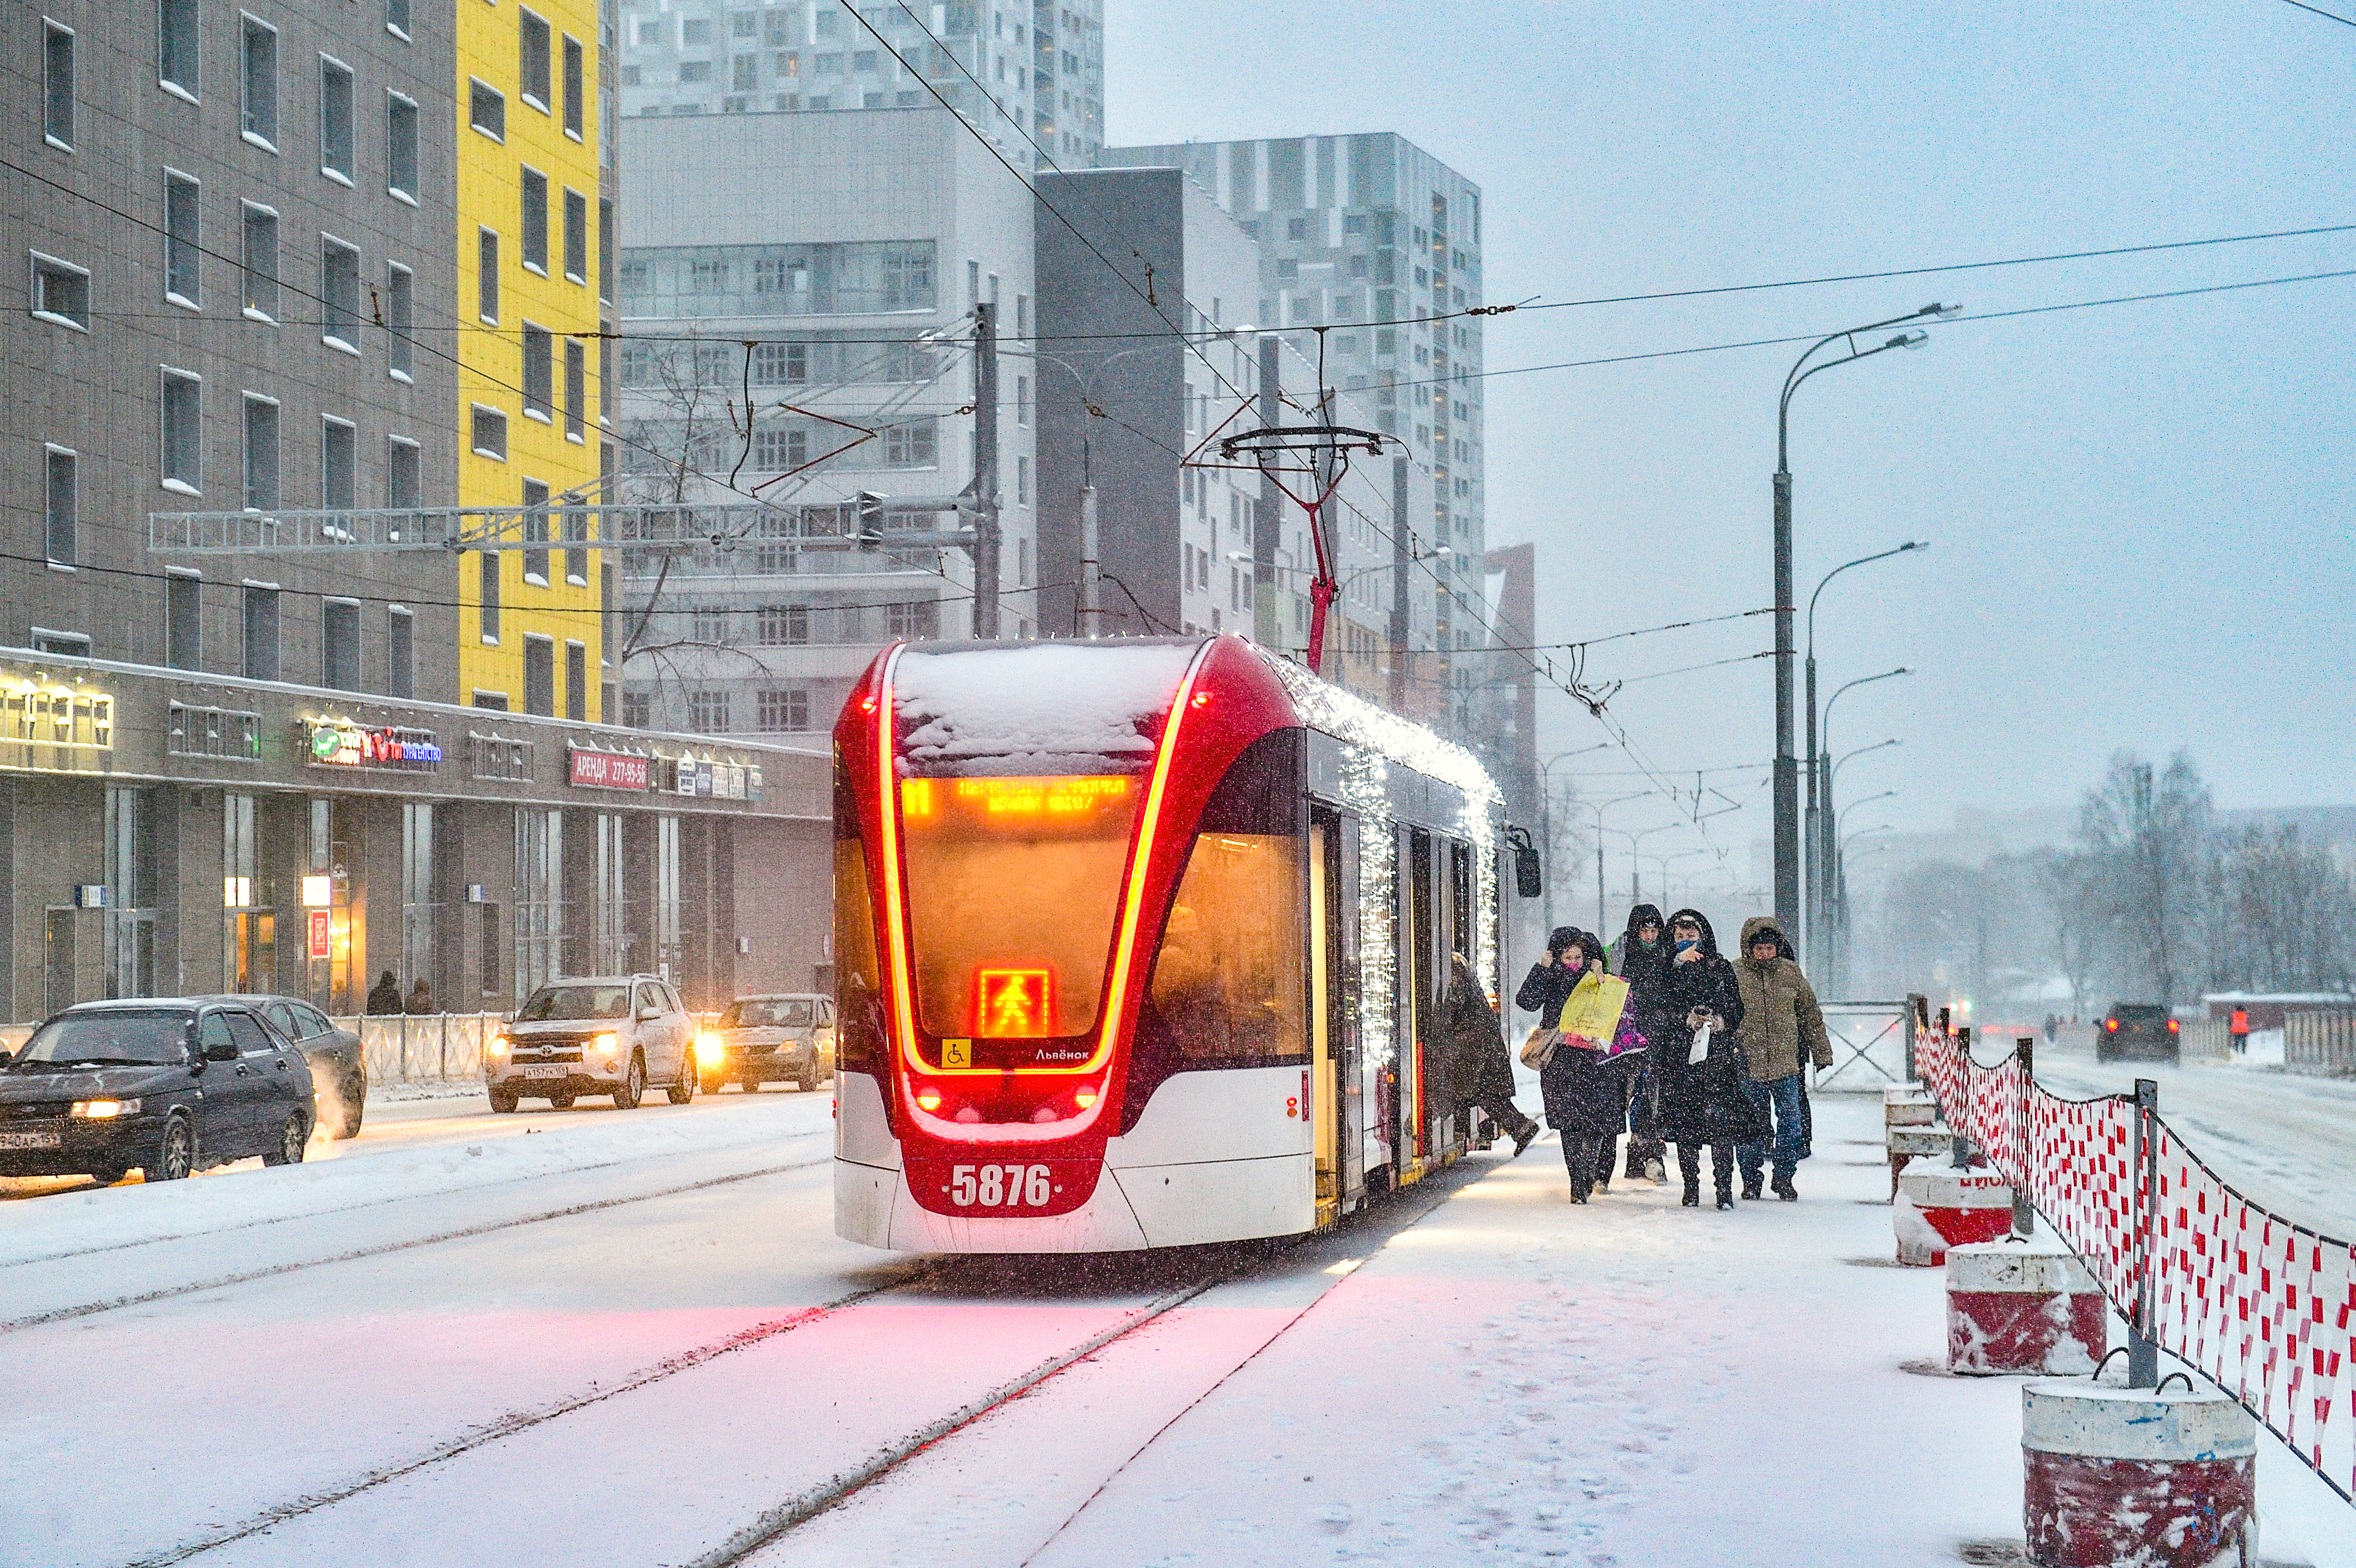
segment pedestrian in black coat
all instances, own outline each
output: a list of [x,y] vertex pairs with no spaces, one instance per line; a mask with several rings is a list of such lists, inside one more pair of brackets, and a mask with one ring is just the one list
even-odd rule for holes
[[[1610,952],[1612,973],[1631,982],[1627,1006],[1634,1028],[1648,1042],[1664,1037],[1672,1019],[1666,986],[1669,947],[1661,910],[1647,901],[1632,906],[1623,935]],[[1662,1181],[1665,1143],[1658,1129],[1658,1084],[1648,1060],[1632,1078],[1625,1176],[1632,1180],[1643,1176]]]
[[[1683,908],[1669,919],[1665,1037],[1649,1053],[1658,1085],[1662,1136],[1676,1145],[1685,1207],[1699,1206],[1699,1148],[1709,1145],[1718,1208],[1733,1208],[1732,1182],[1736,1146],[1760,1136],[1761,1117],[1740,1084],[1741,1066],[1736,1030],[1744,1014],[1740,987],[1730,963],[1719,953],[1711,925],[1698,911]],[[1706,1059],[1697,1064],[1688,1061],[1695,1034],[1705,1020],[1713,1026]]]
[[394,972],[389,968],[382,972],[379,980],[367,995],[364,1010],[369,1015],[398,1015],[403,1012],[403,997]]
[[[1629,1079],[1636,1061],[1627,1057],[1606,1057],[1602,1052],[1559,1046],[1541,1072],[1541,1085],[1547,1120],[1561,1135],[1573,1202],[1585,1203],[1598,1184],[1599,1168],[1607,1180],[1613,1144],[1624,1122]],[[1533,967],[1515,995],[1516,1006],[1537,1012],[1540,1027],[1558,1027],[1565,1001],[1587,974],[1605,968],[1605,952],[1594,935],[1565,926],[1549,935],[1547,955]]]
[[1451,955],[1451,984],[1445,1003],[1445,1023],[1449,1043],[1449,1086],[1451,1104],[1460,1108],[1480,1108],[1496,1128],[1513,1137],[1516,1157],[1538,1134],[1540,1126],[1515,1105],[1515,1078],[1497,1011],[1491,1004],[1470,961],[1462,955]]

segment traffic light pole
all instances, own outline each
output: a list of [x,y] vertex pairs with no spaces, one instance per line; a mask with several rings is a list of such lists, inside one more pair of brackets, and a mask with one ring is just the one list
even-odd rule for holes
[[975,306],[976,375],[973,476],[976,508],[974,562],[973,636],[983,641],[998,638],[1001,555],[999,450],[997,429],[998,376],[995,304],[982,302]]

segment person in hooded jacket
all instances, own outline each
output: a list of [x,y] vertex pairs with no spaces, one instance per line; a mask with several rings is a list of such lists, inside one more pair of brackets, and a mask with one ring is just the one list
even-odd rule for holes
[[1451,954],[1451,982],[1445,1003],[1445,1024],[1450,1048],[1450,1101],[1458,1107],[1481,1109],[1494,1126],[1513,1138],[1516,1158],[1540,1131],[1539,1125],[1515,1105],[1515,1079],[1498,1015],[1482,987],[1469,958]]
[[403,1012],[403,997],[394,971],[387,967],[367,995],[364,1010],[369,1015],[398,1015]]
[[[1699,1206],[1699,1155],[1704,1144],[1710,1149],[1718,1209],[1734,1208],[1733,1179],[1738,1146],[1763,1135],[1767,1125],[1742,1088],[1737,1029],[1743,1017],[1743,1000],[1731,964],[1719,952],[1710,923],[1697,910],[1677,910],[1667,921],[1664,1033],[1649,1054],[1657,1083],[1662,1135],[1676,1145],[1685,1207]],[[1702,1061],[1691,1061],[1697,1033],[1705,1023],[1712,1029]]]
[[[1627,1006],[1637,1030],[1649,1041],[1665,1038],[1672,1017],[1666,986],[1668,950],[1661,912],[1655,904],[1639,902],[1631,909],[1624,933],[1611,953],[1611,973],[1631,982]],[[1625,1176],[1632,1180],[1643,1176],[1657,1182],[1665,1179],[1665,1145],[1658,1131],[1658,1083],[1649,1059],[1632,1080]]]
[[[1802,1085],[1803,1054],[1820,1069],[1833,1066],[1834,1057],[1817,999],[1778,923],[1770,916],[1752,916],[1742,926],[1741,951],[1733,964],[1743,1006],[1740,1034],[1744,1055],[1743,1090],[1764,1117],[1772,1113],[1772,1189],[1779,1200],[1797,1200],[1794,1178],[1805,1138]],[[1738,1148],[1745,1199],[1758,1200],[1768,1156],[1768,1136],[1763,1131]]]
[[[1560,1133],[1573,1203],[1586,1203],[1598,1186],[1608,1186],[1613,1146],[1626,1115],[1628,1077],[1636,1061],[1631,1058],[1563,1046],[1557,1049],[1541,1071],[1541,1086],[1547,1121]],[[1607,955],[1595,935],[1565,926],[1549,934],[1547,955],[1534,965],[1515,994],[1516,1006],[1536,1012],[1541,1027],[1555,1027],[1572,991],[1590,972],[1604,969]]]

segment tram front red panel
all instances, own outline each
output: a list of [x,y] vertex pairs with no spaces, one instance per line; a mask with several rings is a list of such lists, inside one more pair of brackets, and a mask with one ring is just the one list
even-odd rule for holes
[[[1301,721],[1276,677],[1240,638],[1210,641],[1172,693],[1185,692],[1173,743],[1167,710],[1157,728],[1154,763],[1138,783],[1149,791],[1132,829],[1123,869],[1138,877],[1133,901],[1125,897],[1107,963],[1106,1001],[1119,974],[1118,1016],[1109,1019],[1109,1051],[1086,1073],[1047,1067],[980,1073],[947,1067],[991,1044],[983,1040],[944,1040],[902,1012],[913,993],[906,980],[883,985],[880,1049],[846,1055],[845,1068],[858,1072],[873,1058],[913,1200],[932,1212],[962,1218],[1046,1217],[1072,1212],[1089,1202],[1101,1178],[1106,1140],[1120,1124],[1130,1041],[1167,911],[1206,803],[1226,771],[1253,741]],[[879,750],[887,731],[885,683],[893,652],[888,650],[862,677],[837,727],[837,751],[855,810],[878,933],[900,921],[904,955],[911,925],[905,854],[888,879],[879,859],[884,844],[903,842],[896,789],[887,792]],[[945,1111],[952,1101],[991,1105],[987,1122],[952,1121],[929,1113],[920,1098]],[[902,1049],[913,1038],[923,1061],[912,1067]],[[1148,863],[1137,867],[1138,845],[1151,832]],[[1035,1119],[1006,1119],[1036,1101]],[[1064,656],[1085,651],[1080,645],[1055,645]],[[892,948],[886,943],[880,956],[889,977]],[[902,890],[900,909],[887,901],[894,886]],[[1111,642],[1101,651],[1119,657],[1123,645]]]

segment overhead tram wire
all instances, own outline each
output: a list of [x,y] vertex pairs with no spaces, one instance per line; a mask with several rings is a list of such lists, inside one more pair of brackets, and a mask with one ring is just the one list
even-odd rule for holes
[[2356,20],[2308,4],[2306,0],[2286,0],[2286,3],[2319,16],[2348,27],[2356,27]]

